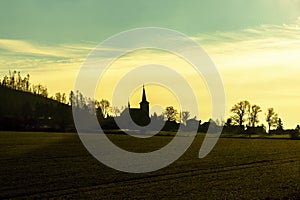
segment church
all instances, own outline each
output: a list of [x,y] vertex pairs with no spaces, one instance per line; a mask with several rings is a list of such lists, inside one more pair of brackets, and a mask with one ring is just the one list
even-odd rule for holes
[[130,106],[130,102],[128,102],[128,108],[127,108],[122,112],[121,117],[125,117],[125,118],[129,117],[128,114],[129,113],[131,118],[137,125],[141,126],[145,126],[150,123],[149,110],[149,102],[147,101],[145,88],[143,84],[142,93],[142,99],[140,103],[139,102],[140,106],[139,108],[133,108]]

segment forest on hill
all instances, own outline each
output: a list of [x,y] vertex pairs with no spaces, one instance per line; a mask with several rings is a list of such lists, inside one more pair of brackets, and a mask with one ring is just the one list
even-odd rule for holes
[[0,86],[1,101],[0,106],[0,130],[9,130],[32,131],[34,130],[39,131],[74,131],[74,129],[71,106],[46,97],[40,95],[34,94],[28,92],[17,90],[2,86]]

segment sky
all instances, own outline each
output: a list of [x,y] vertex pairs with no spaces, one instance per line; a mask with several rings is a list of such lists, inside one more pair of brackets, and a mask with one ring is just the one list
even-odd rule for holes
[[[262,107],[263,111],[260,115],[260,121],[264,124],[264,115],[268,107],[274,107],[286,128],[293,128],[300,123],[300,33],[300,0],[222,0],[192,0],[188,1],[170,0],[161,1],[157,0],[149,1],[138,0],[120,1],[74,0],[32,1],[13,0],[0,2],[0,78],[7,74],[9,70],[17,70],[25,74],[30,73],[32,82],[45,84],[53,95],[56,91],[69,93],[72,89],[81,65],[92,50],[100,43],[111,36],[130,29],[146,27],[159,27],[172,29],[181,32],[199,43],[214,62],[221,76],[224,86],[226,97],[226,106],[227,116],[230,116],[230,108],[239,101],[247,100]],[[180,71],[180,66],[189,65],[172,54],[166,52],[145,50],[125,55],[111,65],[111,69],[106,76],[106,87],[98,92],[96,98],[111,99],[111,89],[127,70],[135,66],[148,63],[153,60],[169,65],[177,69],[184,75],[187,71]],[[186,77],[197,91],[201,116],[196,116],[205,121],[210,117],[212,108],[209,95],[203,79],[197,79],[187,75]],[[165,88],[148,84],[147,93],[150,103],[164,107],[170,104],[180,107],[173,94]],[[137,106],[140,99],[141,87],[133,89],[131,94],[123,94],[125,100],[130,100],[133,106]]]

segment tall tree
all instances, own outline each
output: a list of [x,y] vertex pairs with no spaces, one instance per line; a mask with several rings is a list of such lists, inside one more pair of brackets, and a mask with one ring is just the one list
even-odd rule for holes
[[261,111],[262,113],[262,111],[260,107],[261,106],[256,105],[252,105],[250,109],[249,110],[249,124],[250,126],[255,127],[255,125],[259,122],[258,115]]
[[249,113],[250,105],[251,104],[247,101],[246,100],[236,103],[231,109],[232,114],[233,112],[232,121],[241,126],[242,126],[245,120],[246,114]]
[[74,105],[75,101],[75,96],[73,91],[70,91],[69,98],[69,103],[72,107],[73,105],[76,106]]
[[29,83],[30,79],[30,75],[28,74],[27,73],[26,81],[25,86],[26,84],[25,88],[26,86],[26,91],[29,91],[30,81]]
[[278,123],[278,114],[275,113],[274,108],[268,108],[268,110],[266,114],[266,121],[268,124],[269,129],[269,133],[270,133],[271,127],[276,127]]

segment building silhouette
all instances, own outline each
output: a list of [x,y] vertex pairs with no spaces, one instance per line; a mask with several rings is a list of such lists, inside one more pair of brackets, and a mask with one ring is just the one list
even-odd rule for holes
[[[140,106],[139,108],[132,108],[129,101],[128,102],[128,108],[127,108],[122,112],[120,117],[122,118],[129,119],[129,117],[131,118],[133,122],[140,126],[145,126],[150,123],[149,110],[149,103],[147,100],[146,93],[144,85],[143,84],[142,95],[142,99],[140,103],[139,102]],[[127,115],[130,114],[130,116]],[[128,123],[130,123],[129,121]]]

